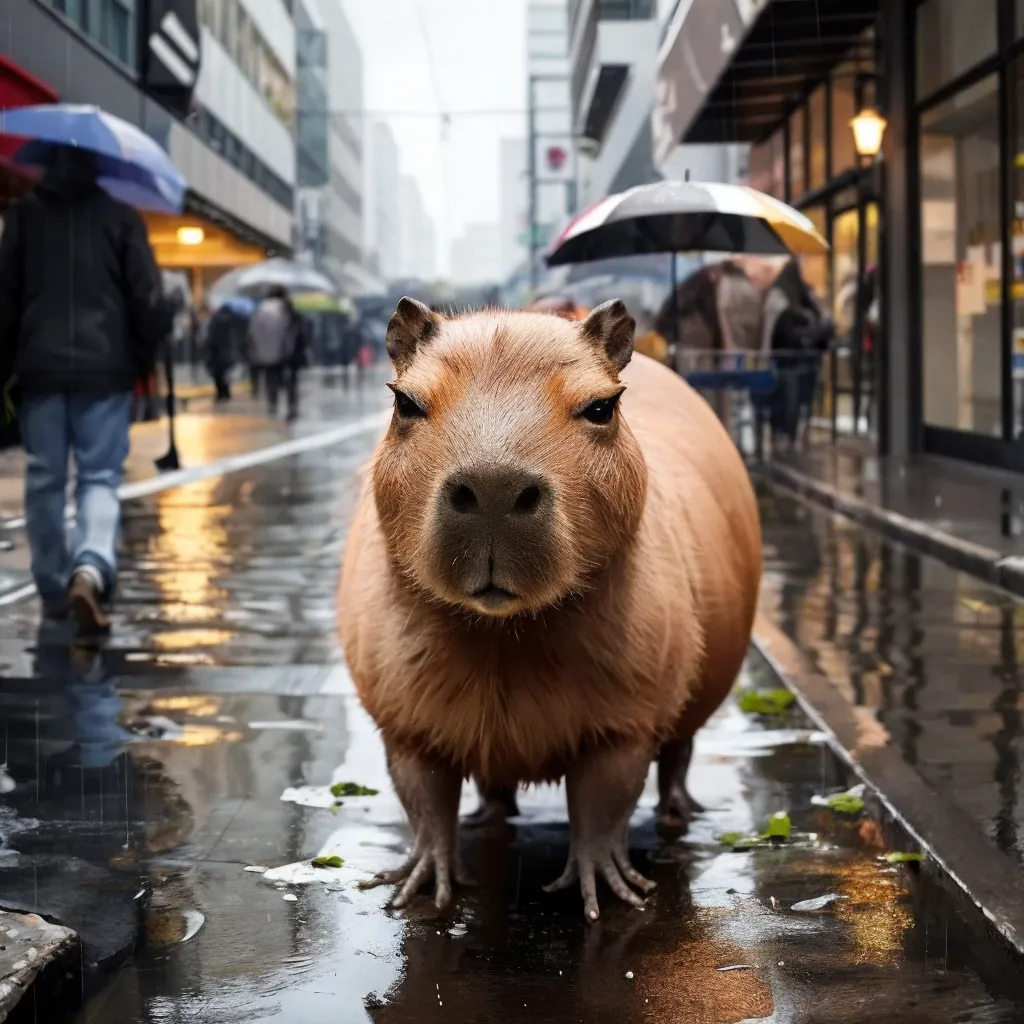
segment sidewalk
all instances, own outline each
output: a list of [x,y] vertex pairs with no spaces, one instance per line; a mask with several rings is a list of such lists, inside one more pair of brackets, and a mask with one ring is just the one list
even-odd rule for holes
[[[766,468],[774,484],[759,486],[764,533],[765,569],[755,643],[818,725],[829,734],[831,745],[927,854],[949,887],[978,908],[1014,954],[1024,954],[1024,611],[1018,598],[980,579],[966,566],[952,568],[960,554],[948,529],[971,523],[984,528],[982,499],[995,493],[995,475],[952,469],[931,477],[928,464],[908,470],[902,504],[887,507],[871,503],[887,488],[844,473],[858,462],[839,452],[828,464],[836,471],[832,481],[822,482],[781,461]],[[928,496],[941,495],[950,522],[910,520],[909,511],[926,508]],[[794,496],[793,490],[848,515],[836,516]],[[1007,547],[992,550],[993,564],[1005,565]],[[936,545],[935,558],[924,555],[925,539]],[[955,496],[959,486],[969,490],[961,502]]]
[[933,456],[917,456],[906,462],[877,457],[849,448],[821,445],[800,451],[777,454],[753,472],[885,534],[891,539],[935,557],[957,569],[1024,596],[1024,478],[1016,474]]

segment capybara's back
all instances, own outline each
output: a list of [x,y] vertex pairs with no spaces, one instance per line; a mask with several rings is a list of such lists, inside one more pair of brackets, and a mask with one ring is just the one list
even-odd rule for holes
[[440,905],[451,899],[451,879],[458,876],[456,818],[461,782],[472,775],[486,794],[502,794],[507,808],[518,784],[566,778],[573,846],[561,887],[580,879],[587,917],[598,916],[594,877],[601,874],[619,897],[635,904],[652,885],[632,868],[626,850],[627,826],[652,758],[659,757],[662,824],[679,825],[692,808],[684,784],[693,735],[728,693],[748,644],[761,568],[760,535],[755,499],[740,456],[707,404],[667,368],[632,354],[633,322],[620,302],[606,303],[580,324],[541,314],[489,312],[448,319],[411,300],[402,300],[388,328],[388,350],[397,370],[395,416],[375,455],[372,472],[350,533],[340,590],[339,625],[359,695],[382,731],[395,784],[417,835],[409,864],[379,879],[404,883],[395,903],[404,904],[433,873]]

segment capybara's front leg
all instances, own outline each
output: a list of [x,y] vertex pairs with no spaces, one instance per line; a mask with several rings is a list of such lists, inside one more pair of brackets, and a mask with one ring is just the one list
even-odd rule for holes
[[458,809],[462,780],[461,773],[447,765],[417,755],[388,751],[389,768],[395,788],[406,811],[415,834],[414,847],[408,860],[397,870],[382,872],[361,885],[362,889],[384,884],[403,883],[391,902],[394,907],[404,907],[432,875],[435,881],[435,904],[440,909],[448,908],[452,899],[452,880],[462,883],[469,883],[458,861]]
[[507,818],[518,816],[519,812],[515,789],[511,787],[481,785],[478,781],[477,786],[480,796],[480,803],[476,810],[462,820],[463,827],[477,828],[504,823]]
[[598,920],[599,910],[596,889],[596,876],[600,873],[616,896],[634,906],[642,907],[645,903],[626,883],[630,883],[646,895],[656,885],[631,867],[628,852],[628,823],[642,791],[653,753],[647,743],[605,749],[587,754],[569,768],[566,779],[571,841],[567,866],[561,877],[546,888],[550,892],[566,888],[578,880],[584,900],[584,914],[589,921]]
[[658,786],[659,790],[658,825],[660,830],[670,835],[685,830],[691,815],[704,809],[690,794],[686,785],[686,779],[693,751],[693,737],[669,741],[662,746],[658,760]]

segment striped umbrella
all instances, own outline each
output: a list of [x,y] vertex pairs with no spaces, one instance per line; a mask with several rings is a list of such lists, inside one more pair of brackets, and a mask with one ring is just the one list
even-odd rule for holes
[[547,258],[550,267],[620,256],[660,252],[711,252],[812,255],[828,252],[828,245],[809,219],[785,203],[747,186],[683,181],[665,181],[637,187],[601,200],[574,219],[557,240]]

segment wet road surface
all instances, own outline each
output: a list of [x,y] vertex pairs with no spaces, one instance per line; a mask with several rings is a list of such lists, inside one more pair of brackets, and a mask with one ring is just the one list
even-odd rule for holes
[[[385,910],[386,891],[358,891],[357,881],[400,860],[410,837],[387,777],[380,742],[353,694],[332,627],[338,555],[355,497],[353,474],[369,451],[369,437],[134,501],[126,521],[126,570],[117,628],[108,649],[97,655],[69,647],[59,632],[39,632],[31,604],[17,605],[2,621],[0,706],[7,766],[0,820],[0,901],[43,911],[80,931],[86,1003],[75,1019],[82,1024],[485,1021],[618,1022],[858,1021],[867,1019],[1005,1021],[1021,1019],[1005,990],[993,988],[984,957],[966,943],[956,913],[915,868],[887,866],[881,830],[867,817],[847,820],[810,802],[851,783],[797,711],[776,720],[754,720],[729,701],[701,736],[691,778],[694,795],[707,807],[682,840],[665,844],[653,834],[650,783],[634,822],[633,859],[660,883],[643,914],[614,904],[606,893],[601,923],[584,925],[577,893],[546,896],[539,887],[560,873],[568,846],[563,792],[552,787],[524,795],[521,816],[506,828],[464,835],[465,856],[482,885],[461,895],[453,914],[439,918],[425,899],[402,915]],[[773,576],[781,607],[801,596],[790,623],[813,637],[830,557],[839,568],[836,620],[852,630],[858,605],[847,589],[858,579],[836,525],[767,499]],[[758,831],[780,809],[790,812],[797,841],[741,854],[721,845],[721,833]],[[326,787],[342,780],[378,789],[378,795],[346,798],[336,809]],[[765,665],[752,659],[742,685],[774,685]],[[793,904],[831,894],[841,897],[820,912],[793,910]],[[344,857],[342,868],[312,869],[312,857]],[[331,423],[356,412],[338,406]]]

